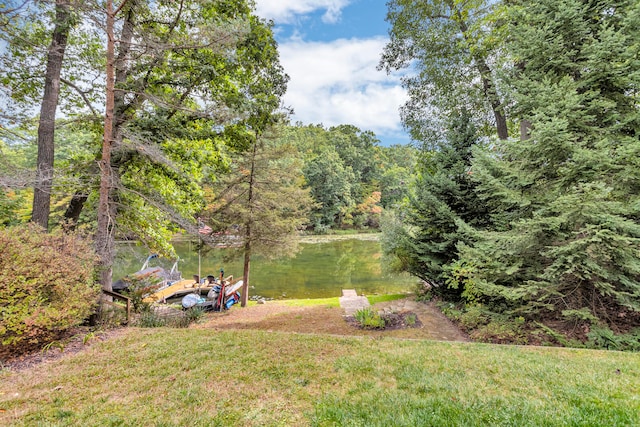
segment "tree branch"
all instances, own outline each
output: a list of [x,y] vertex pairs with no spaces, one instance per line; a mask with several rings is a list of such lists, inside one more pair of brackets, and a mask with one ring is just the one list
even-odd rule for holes
[[86,96],[86,92],[81,90],[79,87],[70,81],[66,79],[61,77],[60,80],[63,83],[72,88],[77,92],[79,93],[85,103],[89,108],[91,111],[92,115],[98,117],[97,113]]

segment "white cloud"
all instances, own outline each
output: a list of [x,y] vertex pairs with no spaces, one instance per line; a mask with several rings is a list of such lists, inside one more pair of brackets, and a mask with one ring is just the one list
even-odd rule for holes
[[338,21],[341,14],[341,10],[351,2],[351,0],[256,0],[256,11],[259,16],[269,19],[272,19],[280,24],[291,23],[300,15],[304,15],[319,10],[325,10],[322,20],[326,23],[334,23]]
[[342,39],[329,42],[308,42],[297,40],[280,43],[281,63],[291,78],[284,100],[286,105],[292,107],[295,113],[292,120],[307,123],[321,123],[327,127],[342,124],[352,124],[364,130],[371,130],[380,136],[387,135],[401,134],[401,126],[398,109],[406,100],[406,92],[400,87],[399,76],[389,76],[383,71],[376,70],[383,47],[388,39],[381,37],[367,39]]

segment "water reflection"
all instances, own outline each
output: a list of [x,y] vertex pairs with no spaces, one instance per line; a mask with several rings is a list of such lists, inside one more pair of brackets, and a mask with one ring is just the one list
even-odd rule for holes
[[[359,293],[369,294],[398,293],[412,290],[416,280],[410,276],[385,273],[381,261],[381,251],[379,242],[353,239],[327,242],[302,244],[302,250],[293,258],[270,261],[257,257],[253,257],[250,281],[252,295],[259,295],[271,298],[319,298],[339,296],[341,289],[355,289]],[[242,260],[222,263],[223,249],[213,250],[202,256],[199,264],[197,248],[193,242],[177,243],[176,248],[181,259],[180,268],[184,277],[188,278],[198,273],[198,264],[202,278],[209,274],[218,275],[221,268],[225,269],[225,274],[233,274],[237,279],[242,277]],[[128,244],[123,244],[118,247],[118,257],[114,270],[114,278],[119,278],[124,274],[137,270],[148,254],[144,249]]]

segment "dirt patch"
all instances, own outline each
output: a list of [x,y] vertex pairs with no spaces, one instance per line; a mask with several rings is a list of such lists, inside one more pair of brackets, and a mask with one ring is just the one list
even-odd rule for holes
[[[227,312],[209,314],[206,321],[191,327],[198,328],[209,328],[219,330],[243,329],[353,336],[384,336],[411,339],[425,339],[459,341],[469,341],[468,337],[456,327],[432,304],[418,303],[409,299],[405,299],[387,303],[374,304],[373,309],[382,311],[386,317],[395,319],[392,325],[382,330],[362,330],[352,317],[345,317],[342,308],[325,306],[291,307],[277,301],[270,301],[265,304],[243,308],[234,307]],[[416,316],[414,327],[408,327],[407,319],[411,313]]]
[[19,371],[31,368],[41,364],[59,359],[63,357],[77,353],[84,350],[94,342],[106,340],[126,332],[126,328],[118,328],[101,331],[93,331],[87,327],[79,327],[68,331],[57,339],[43,348],[18,355],[3,355],[0,361],[0,368],[12,371]]

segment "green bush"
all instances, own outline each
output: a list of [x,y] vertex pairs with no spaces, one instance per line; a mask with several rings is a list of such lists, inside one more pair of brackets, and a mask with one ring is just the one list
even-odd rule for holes
[[587,345],[591,348],[625,351],[640,351],[640,328],[637,328],[627,334],[623,334],[617,335],[606,326],[604,325],[593,325],[588,335],[588,340]]
[[156,291],[160,286],[161,279],[154,277],[145,277],[141,278],[129,277],[125,277],[123,280],[128,283],[127,289],[122,294],[130,298],[132,303],[134,312],[139,313],[146,311],[149,311],[150,307],[149,303],[144,302],[144,298],[148,295]]
[[143,311],[140,315],[136,322],[136,326],[146,328],[163,327],[167,325],[167,319],[157,314],[153,311]]
[[95,255],[89,241],[76,235],[69,235],[58,232],[49,234],[45,233],[37,226],[31,224],[0,229],[0,342],[5,349],[15,352],[46,343],[68,329],[81,323],[90,315],[96,304],[99,291],[94,279]]
[[355,311],[354,317],[363,328],[368,329],[383,329],[385,326],[385,321],[379,314],[369,307]]

